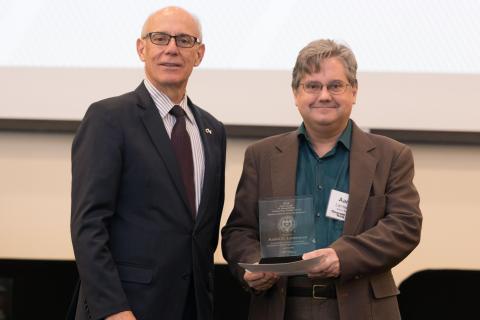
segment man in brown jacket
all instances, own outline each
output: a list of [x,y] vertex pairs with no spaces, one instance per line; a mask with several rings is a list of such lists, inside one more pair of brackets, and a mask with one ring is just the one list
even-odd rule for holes
[[[222,233],[222,245],[224,257],[229,263],[234,274],[252,294],[249,319],[273,320],[334,319],[350,320],[377,319],[381,320],[400,319],[397,297],[398,291],[390,270],[405,258],[419,244],[422,218],[419,206],[419,196],[413,184],[414,168],[412,153],[407,146],[388,138],[363,132],[350,118],[352,108],[356,101],[358,86],[356,77],[357,65],[353,52],[346,46],[330,40],[318,40],[309,44],[299,52],[292,76],[292,87],[296,105],[304,121],[296,131],[267,138],[252,145],[246,151],[242,175],[237,190],[234,208]],[[322,257],[306,276],[281,277],[274,273],[264,272],[246,272],[238,266],[238,262],[258,262],[261,257],[259,234],[259,200],[271,198],[293,197],[306,196],[313,198],[315,241],[315,250],[303,254],[303,259]],[[331,206],[342,207],[346,202],[344,212],[332,211]]]

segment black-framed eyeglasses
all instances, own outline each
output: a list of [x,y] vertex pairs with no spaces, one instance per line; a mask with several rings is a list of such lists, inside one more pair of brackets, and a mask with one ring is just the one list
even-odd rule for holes
[[171,35],[163,32],[150,32],[143,36],[143,39],[149,37],[152,43],[158,45],[165,46],[170,43],[171,38],[175,39],[176,46],[182,48],[192,48],[195,44],[199,44],[201,43],[199,39],[193,36],[186,34]]
[[317,81],[312,81],[301,83],[300,84],[303,88],[305,92],[312,94],[320,94],[322,91],[324,86],[326,86],[328,92],[333,95],[337,95],[341,94],[345,92],[348,86],[352,86],[350,84],[340,80],[334,80],[325,85]]

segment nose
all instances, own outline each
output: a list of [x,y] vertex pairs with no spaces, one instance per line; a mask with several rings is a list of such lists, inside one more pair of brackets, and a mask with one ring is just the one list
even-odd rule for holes
[[332,97],[329,91],[328,92],[327,87],[328,86],[324,85],[319,93],[318,98],[321,101],[329,101],[333,98]]
[[177,47],[175,38],[172,37],[169,42],[165,47],[165,53],[174,54],[178,53],[178,47]]

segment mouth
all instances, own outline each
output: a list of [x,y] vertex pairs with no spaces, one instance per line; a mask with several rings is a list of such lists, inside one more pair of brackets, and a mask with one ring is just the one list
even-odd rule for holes
[[322,105],[318,106],[310,106],[311,109],[335,109],[339,107],[338,105]]
[[182,65],[178,63],[166,62],[162,62],[164,63],[160,63],[159,65],[167,68],[180,68]]

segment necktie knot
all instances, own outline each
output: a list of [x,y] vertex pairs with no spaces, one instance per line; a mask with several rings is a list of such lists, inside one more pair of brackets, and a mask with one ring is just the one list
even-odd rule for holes
[[177,118],[186,116],[186,114],[184,110],[178,105],[176,105],[168,112]]

